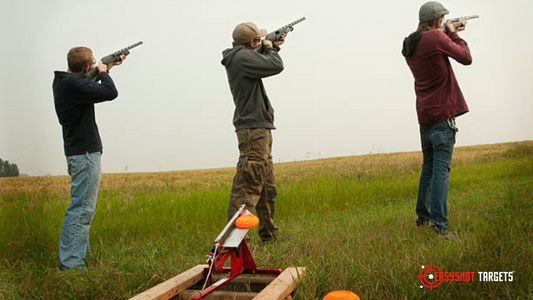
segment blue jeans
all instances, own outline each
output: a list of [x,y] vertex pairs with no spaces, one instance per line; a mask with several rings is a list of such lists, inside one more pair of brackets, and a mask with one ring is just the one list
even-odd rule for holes
[[95,210],[101,176],[101,152],[94,152],[81,155],[67,156],[68,172],[71,177],[71,203],[67,208],[65,214],[60,238],[59,249],[59,266],[65,268],[85,267],[85,261],[86,253],[89,247],[89,233]]
[[448,199],[449,174],[456,132],[456,128],[451,128],[447,121],[435,124],[420,126],[421,141],[423,154],[423,163],[419,186],[416,210],[419,220],[431,220],[434,224],[435,229],[442,233],[446,232],[448,225],[448,221],[447,217],[448,209],[447,205]]

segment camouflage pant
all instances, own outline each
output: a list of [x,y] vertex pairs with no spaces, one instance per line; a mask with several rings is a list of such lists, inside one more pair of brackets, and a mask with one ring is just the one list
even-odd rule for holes
[[240,155],[237,167],[237,172],[234,179],[229,202],[227,217],[229,221],[233,216],[242,204],[246,204],[246,208],[252,212],[255,210],[260,221],[258,231],[260,238],[264,241],[270,240],[277,235],[278,231],[274,224],[275,198],[277,194],[273,169],[272,154],[272,137],[270,129],[242,129],[237,132]]

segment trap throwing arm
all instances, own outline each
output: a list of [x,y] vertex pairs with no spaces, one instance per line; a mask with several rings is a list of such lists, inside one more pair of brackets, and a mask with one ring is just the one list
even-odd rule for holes
[[[240,217],[251,213],[242,205],[215,240],[213,249],[207,255],[208,266],[204,271],[204,285],[201,292],[191,297],[192,300],[200,300],[217,290],[241,274],[249,274],[272,275],[277,276],[282,273],[282,269],[275,269],[257,268],[256,264],[253,258],[245,239],[247,233],[250,228],[238,228],[235,224],[236,220]],[[213,273],[227,273],[227,276],[212,284],[212,277]],[[231,260],[231,267],[223,267],[229,257]]]

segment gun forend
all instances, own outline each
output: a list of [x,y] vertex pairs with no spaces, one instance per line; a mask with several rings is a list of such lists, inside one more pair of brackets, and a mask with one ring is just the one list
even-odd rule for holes
[[286,25],[279,29],[280,30],[286,29],[290,29],[291,32],[293,30],[293,26],[307,19],[304,17],[303,17],[299,19]]
[[[101,59],[102,63],[109,65],[109,64],[117,61],[120,60],[120,55],[124,55],[126,56],[130,54],[130,50],[144,43],[140,41],[136,43],[119,50],[102,58]],[[89,71],[86,75],[86,76],[89,80],[94,82],[99,80],[99,75],[97,67],[95,67]]]
[[479,15],[469,15],[467,16],[459,17],[451,19],[449,19],[442,23],[442,25],[440,28],[441,31],[444,31],[446,26],[446,22],[450,22],[456,26],[460,23],[459,22],[477,18],[479,18]]
[[268,33],[265,39],[273,42],[276,41],[281,38],[282,35],[292,31],[294,30],[294,25],[298,24],[306,19],[307,18],[303,17],[282,27],[272,32]]
[[138,42],[116,52],[114,53],[119,55],[121,54],[125,54],[125,55],[129,54],[129,50],[138,46],[144,43],[141,41]]
[[468,20],[472,19],[479,18],[479,15],[468,15],[470,16],[466,16],[450,19],[446,20],[449,21],[453,23],[462,21],[463,20]]

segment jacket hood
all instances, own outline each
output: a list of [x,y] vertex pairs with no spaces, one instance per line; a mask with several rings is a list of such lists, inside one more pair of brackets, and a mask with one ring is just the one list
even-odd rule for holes
[[245,48],[245,46],[241,45],[239,45],[232,48],[229,48],[225,50],[222,52],[223,58],[221,62],[224,66],[226,66],[230,65],[236,53],[241,50]]
[[66,71],[61,71],[57,70],[53,72],[55,73],[54,74],[56,79],[71,78],[73,76],[81,76],[86,77],[86,75],[84,74],[73,74]]
[[60,78],[65,77],[69,75],[70,74],[64,71],[56,71],[58,70],[54,71],[54,74],[56,78]]
[[414,32],[404,39],[403,44],[402,55],[405,57],[410,57],[413,53],[416,48],[416,47],[422,36],[423,30],[419,30],[419,31]]

